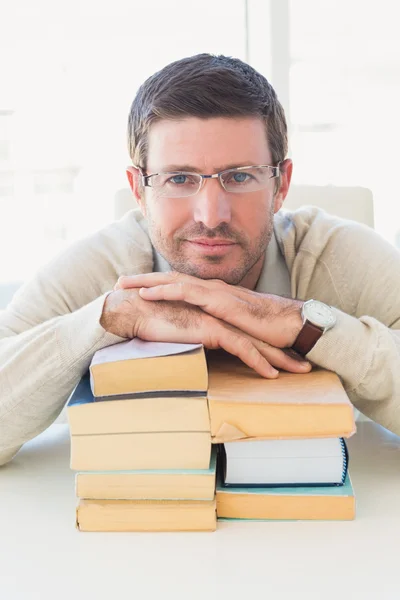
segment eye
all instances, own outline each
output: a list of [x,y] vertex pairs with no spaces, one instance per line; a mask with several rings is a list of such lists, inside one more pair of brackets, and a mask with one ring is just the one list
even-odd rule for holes
[[233,174],[232,178],[234,182],[239,183],[243,183],[247,181],[247,180],[250,176],[248,173],[244,172],[237,172]]
[[170,182],[174,184],[181,185],[187,183],[188,179],[187,175],[179,174],[177,174],[168,179],[168,182]]
[[236,186],[242,186],[250,184],[256,180],[255,176],[249,170],[237,171],[233,170],[227,172],[224,178],[226,184],[233,187]]

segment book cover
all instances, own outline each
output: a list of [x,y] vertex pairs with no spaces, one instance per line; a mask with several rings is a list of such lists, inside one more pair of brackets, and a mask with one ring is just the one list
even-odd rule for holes
[[344,485],[328,487],[319,486],[315,487],[300,486],[296,487],[260,488],[238,488],[221,486],[221,481],[217,481],[216,493],[218,518],[222,518],[250,520],[351,520],[355,518],[355,497],[349,473],[348,472]]
[[210,352],[207,356],[209,375],[208,399],[213,443],[219,443],[257,439],[288,439],[340,437],[350,437],[355,431],[355,424],[353,407],[336,373],[317,368],[308,373],[300,374],[280,372],[278,379],[265,379],[248,367],[237,358],[221,352]]
[[92,500],[80,499],[76,511],[76,528],[81,531],[124,532],[155,531],[216,531],[216,513],[215,500],[205,501],[141,500]]
[[70,463],[71,469],[78,471],[97,470],[107,471],[114,470],[159,469],[206,469],[209,465],[212,445],[209,431],[194,431],[164,432],[143,432],[108,434],[71,435],[71,458]]
[[82,377],[69,399],[67,406],[68,419],[72,435],[83,435],[148,432],[187,431],[210,431],[210,426],[208,406],[206,394],[190,396],[185,395],[159,394],[155,397],[134,397],[123,399],[116,397],[111,397],[101,402],[96,401],[92,393],[90,382],[90,375],[87,371]]
[[205,395],[208,384],[208,375],[204,349],[201,345],[191,344],[179,344],[155,342],[147,342],[136,338],[99,350],[93,357],[90,367],[91,387],[93,395],[96,399],[106,399],[110,396],[124,398],[140,394],[158,396],[162,393],[175,395],[179,393],[190,395],[196,394]]
[[75,480],[75,489],[77,497],[89,499],[123,499],[192,500],[213,500],[215,495],[216,471],[216,458],[217,450],[215,446],[212,451],[209,468],[205,469],[176,469],[154,470],[144,469],[140,470],[90,471],[84,471],[76,473]]

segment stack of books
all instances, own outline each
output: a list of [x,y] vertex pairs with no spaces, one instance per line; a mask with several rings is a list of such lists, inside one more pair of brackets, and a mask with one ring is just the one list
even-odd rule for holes
[[83,531],[215,531],[217,520],[349,520],[355,517],[355,500],[348,470],[349,459],[345,440],[355,432],[354,411],[338,376],[331,372],[315,368],[309,373],[301,375],[281,372],[277,380],[264,379],[238,359],[222,351],[205,352],[201,345],[169,344],[146,342],[137,339],[100,350],[95,354],[88,373],[83,377],[70,399],[68,409],[71,437],[71,468],[76,471],[76,494],[79,499],[76,516],[77,527]]
[[337,375],[331,372],[319,369],[300,375],[282,372],[277,380],[264,380],[237,359],[224,353],[209,353],[208,362],[209,381],[208,398],[213,444],[219,444],[218,476],[216,492],[218,519],[287,520],[305,519],[330,520],[349,520],[355,517],[355,500],[348,470],[348,454],[344,438],[351,436],[355,430],[353,408]]
[[76,513],[77,528],[84,531],[210,531],[216,528],[215,482],[216,476],[216,448],[212,451],[209,414],[206,394],[208,378],[204,347],[194,345],[149,343],[136,339],[103,349],[95,354],[88,373],[83,377],[69,400],[68,410],[71,438],[71,468],[76,471],[76,493],[79,500]]

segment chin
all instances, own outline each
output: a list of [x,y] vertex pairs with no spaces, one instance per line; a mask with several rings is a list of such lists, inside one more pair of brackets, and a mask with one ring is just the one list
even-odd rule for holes
[[204,265],[199,265],[186,263],[185,265],[179,265],[179,269],[174,267],[177,271],[205,280],[210,279],[219,279],[231,285],[236,285],[240,283],[244,277],[246,273],[243,273],[243,268],[222,266],[209,264]]

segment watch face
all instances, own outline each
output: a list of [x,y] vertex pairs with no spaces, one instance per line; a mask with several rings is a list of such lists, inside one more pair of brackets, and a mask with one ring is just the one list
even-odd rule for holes
[[304,314],[307,320],[311,321],[315,325],[319,327],[325,328],[329,328],[333,326],[336,322],[336,318],[334,313],[332,309],[327,305],[321,302],[315,300],[311,300],[304,304]]

